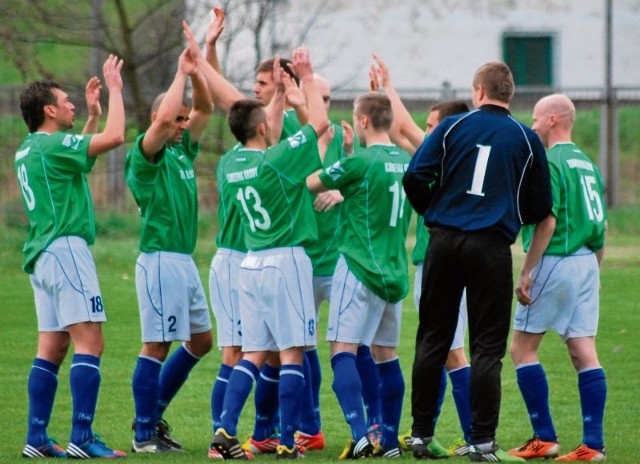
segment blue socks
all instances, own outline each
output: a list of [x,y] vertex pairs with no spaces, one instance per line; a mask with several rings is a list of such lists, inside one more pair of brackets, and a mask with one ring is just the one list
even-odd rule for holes
[[334,355],[331,359],[331,363],[334,374],[334,378],[332,387],[337,397],[345,418],[351,428],[352,438],[356,441],[367,434],[367,428],[363,405],[363,398],[362,394],[363,388],[360,378],[356,370],[356,356],[350,353],[342,352]]
[[35,447],[41,446],[49,440],[47,433],[47,427],[49,423],[51,415],[58,383],[57,375],[59,370],[59,366],[51,362],[36,357],[33,362],[29,376],[27,385],[29,400],[28,424],[27,443]]
[[526,405],[533,429],[535,435],[544,441],[557,441],[556,431],[551,418],[549,406],[549,390],[545,372],[540,363],[519,365],[516,369],[517,381]]
[[306,382],[310,382],[314,408],[316,412],[319,430],[321,426],[320,407],[320,391],[322,379],[322,374],[320,361],[317,350],[316,348],[311,350],[305,351],[305,359],[308,364],[310,373],[310,377],[308,378],[305,370],[305,376]]
[[264,364],[257,380],[256,389],[254,399],[256,413],[253,434],[253,438],[258,441],[262,441],[273,435],[278,422],[279,399],[280,367],[274,367],[268,364]]
[[224,398],[229,380],[229,377],[233,369],[231,366],[225,364],[221,364],[212,390],[211,399],[211,410],[213,429],[214,433],[220,426],[220,418],[223,407]]
[[99,389],[101,380],[100,366],[100,359],[95,356],[87,354],[74,354],[70,370],[70,383],[73,406],[72,421],[72,428],[70,441],[79,445],[94,437],[91,428],[94,417]]
[[259,372],[258,368],[252,363],[243,359],[235,366],[230,375],[223,404],[223,408],[221,414],[221,422],[220,426],[224,428],[228,434],[235,436],[237,433],[237,425],[243,407],[251,391],[254,382],[258,378]]
[[301,397],[305,389],[305,380],[302,366],[290,364],[281,365],[280,372],[279,398],[281,418],[280,444],[286,446],[291,450],[294,446],[294,435],[300,422],[301,412],[300,403]]
[[470,366],[467,365],[455,370],[449,371],[448,375],[452,386],[452,392],[458,415],[461,428],[463,432],[465,441],[471,443],[471,425],[472,415],[470,401]]
[[159,385],[158,410],[158,418],[161,418],[168,405],[188,378],[190,372],[200,359],[187,350],[185,346],[183,345],[176,349],[166,361],[160,373]]
[[139,355],[132,379],[132,386],[135,408],[135,441],[140,442],[149,440],[151,436],[155,435],[155,427],[158,419],[159,378],[162,365],[160,361],[150,357],[140,356]]
[[373,359],[368,346],[361,344],[358,348],[356,362],[358,372],[360,379],[362,391],[362,397],[367,415],[367,426],[381,423],[380,375],[376,364]]
[[398,358],[377,364],[379,371],[381,383],[382,425],[382,431],[381,446],[385,449],[398,448],[398,432],[402,410],[402,406],[405,389],[405,384],[400,364]]
[[604,371],[601,367],[598,368],[585,370],[578,372],[578,386],[580,397],[583,420],[583,443],[593,449],[600,450],[604,447],[603,440],[603,428],[604,410],[606,401],[607,387]]
[[302,409],[299,430],[300,431],[308,435],[316,435],[320,430],[319,414],[314,404],[311,368],[306,356],[303,361],[304,377],[305,381],[304,390],[302,394]]

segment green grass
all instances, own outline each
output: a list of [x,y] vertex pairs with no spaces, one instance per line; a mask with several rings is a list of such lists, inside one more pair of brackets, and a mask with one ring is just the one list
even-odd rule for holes
[[[640,426],[637,410],[637,393],[640,365],[637,360],[640,347],[636,332],[640,326],[640,304],[637,297],[640,278],[640,216],[638,211],[617,211],[612,213],[610,238],[602,273],[601,321],[598,339],[599,356],[607,374],[609,392],[605,423],[605,437],[611,463],[636,463],[635,438]],[[98,242],[92,247],[109,320],[104,326],[106,348],[102,363],[102,385],[94,428],[112,445],[128,451],[133,405],[130,380],[140,346],[139,324],[134,282],[134,263],[137,256],[136,222],[130,217],[101,217]],[[0,447],[0,463],[25,462],[19,457],[25,436],[27,403],[26,380],[36,347],[36,324],[32,292],[27,275],[20,271],[21,252],[24,230],[20,228],[5,228],[0,231],[0,290],[4,319],[1,330],[0,397],[4,435]],[[194,369],[189,380],[167,411],[166,417],[188,452],[177,456],[168,455],[152,456],[129,455],[128,462],[206,462],[206,448],[211,438],[209,401],[211,388],[220,359],[220,353],[215,349]],[[550,333],[542,346],[540,355],[547,371],[551,392],[551,406],[563,449],[568,450],[581,441],[581,420],[576,377],[563,345],[556,335]],[[331,388],[332,374],[329,364],[327,343],[320,340],[319,348],[324,377],[321,394],[323,427],[329,445],[324,452],[308,454],[307,462],[336,461],[349,432]],[[502,412],[497,437],[504,448],[516,446],[531,436],[531,429],[516,383],[512,365],[508,357],[504,359]],[[417,316],[410,297],[405,302],[401,344],[399,349],[407,386],[402,422],[402,431],[410,428],[410,373]],[[49,432],[66,445],[70,428],[69,360],[61,368],[58,392]],[[209,262],[214,251],[212,221],[202,220],[199,244],[195,256],[203,281],[207,282]],[[448,392],[436,436],[446,445],[461,437],[454,405]],[[239,435],[243,437],[251,434],[253,407],[250,399],[241,418]],[[517,243],[514,247],[515,270],[523,260],[520,247]],[[257,461],[272,461],[274,456],[264,456]],[[326,318],[327,308],[323,307],[322,317]],[[452,458],[453,463],[467,461]]]

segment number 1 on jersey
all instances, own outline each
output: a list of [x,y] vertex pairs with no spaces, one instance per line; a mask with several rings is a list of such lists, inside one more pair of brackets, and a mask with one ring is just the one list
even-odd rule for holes
[[389,223],[390,227],[396,227],[398,220],[402,218],[404,213],[404,206],[406,198],[406,194],[404,190],[400,185],[400,181],[396,181],[389,187],[389,191],[393,194],[391,215],[390,216],[390,221]]
[[478,196],[484,196],[483,185],[486,173],[489,155],[491,150],[491,146],[477,145],[478,149],[478,154],[474,170],[471,188],[465,193]]

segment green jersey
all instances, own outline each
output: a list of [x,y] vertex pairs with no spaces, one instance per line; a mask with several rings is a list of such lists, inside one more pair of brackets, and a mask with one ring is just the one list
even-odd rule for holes
[[143,156],[141,144],[145,134],[140,134],[128,152],[125,161],[125,178],[137,204],[142,221],[140,248],[141,252],[166,251],[189,254],[195,250],[198,228],[198,203],[194,161],[199,151],[199,143],[192,143],[189,131],[184,131],[181,143],[164,145],[155,164],[149,161]]
[[[607,218],[607,213],[603,192],[603,183],[597,166],[574,143],[557,143],[547,153],[550,169],[553,198],[552,212],[556,219],[556,227],[545,254],[552,255],[568,256],[585,246],[596,252],[604,246],[605,226]],[[528,250],[535,226],[523,226],[523,240],[525,251]]]
[[253,251],[283,247],[306,246],[317,239],[317,228],[310,193],[306,187],[306,177],[321,167],[317,144],[317,136],[312,126],[306,124],[300,131],[264,151],[244,148],[239,148],[226,163],[225,174],[231,196],[243,213],[242,221],[247,249]]
[[281,135],[280,140],[281,141],[291,136],[299,131],[302,127],[297,115],[294,109],[284,110],[283,117],[283,123]]
[[339,189],[345,198],[342,214],[342,239],[338,250],[344,256],[350,271],[369,289],[384,300],[393,303],[400,301],[408,292],[408,261],[405,243],[411,216],[411,206],[406,200],[402,184],[402,179],[410,160],[409,154],[394,145],[374,145],[364,149],[359,149],[356,153],[326,169],[320,175],[320,179],[326,187]]
[[[305,250],[312,262],[314,275],[319,276],[329,276],[333,275],[339,255],[338,248],[338,243],[340,235],[340,221],[342,204],[338,204],[328,211],[324,212],[314,211],[318,228],[318,240],[306,247]],[[337,124],[331,123],[335,131],[334,136],[326,151],[323,167],[328,168],[344,157],[343,146],[343,130],[341,126]]]
[[424,217],[421,215],[417,215],[416,228],[416,242],[413,250],[412,257],[412,264],[417,265],[423,263],[425,259],[426,250],[428,246],[430,236],[428,228],[424,224]]
[[239,142],[229,151],[223,155],[218,164],[216,176],[219,196],[218,209],[219,228],[216,237],[216,244],[217,248],[226,248],[241,252],[246,254],[247,249],[245,243],[241,219],[242,211],[233,200],[230,187],[226,180],[227,166],[243,148]]
[[22,270],[32,274],[37,259],[52,241],[63,236],[77,236],[82,238],[90,245],[95,242],[95,219],[92,199],[86,176],[94,166],[96,158],[87,156],[91,136],[73,134],[61,131],[50,134],[39,132],[28,134],[15,154],[15,171],[22,194],[26,213],[29,221],[29,235],[23,248],[24,258]]

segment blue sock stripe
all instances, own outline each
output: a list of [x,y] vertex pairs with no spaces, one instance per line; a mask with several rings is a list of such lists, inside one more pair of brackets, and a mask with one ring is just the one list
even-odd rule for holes
[[160,365],[164,364],[163,363],[163,362],[157,359],[150,356],[139,355],[138,358],[140,359],[144,359],[148,361],[156,363]]
[[252,382],[256,382],[256,377],[254,373],[249,369],[244,366],[238,365],[233,369],[243,373],[244,373],[251,378]]
[[448,374],[450,375],[464,369],[469,368],[470,368],[470,364],[467,364],[462,366],[448,370]]
[[266,376],[263,372],[260,372],[260,378],[264,380],[270,382],[277,383],[279,382],[279,378],[275,378]]

